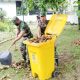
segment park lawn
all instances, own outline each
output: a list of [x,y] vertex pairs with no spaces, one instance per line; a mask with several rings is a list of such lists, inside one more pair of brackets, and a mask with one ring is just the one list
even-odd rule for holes
[[[58,38],[56,44],[57,48],[57,52],[59,56],[59,69],[60,73],[58,77],[50,80],[80,80],[80,68],[79,70],[80,66],[80,45],[78,45],[74,44],[74,40],[75,41],[78,39],[80,39],[80,31],[78,31],[78,29],[77,25],[66,25],[65,29],[64,30]],[[11,80],[22,80],[24,78],[25,78],[24,80],[35,80],[31,75],[31,71],[28,70],[28,68],[24,69],[22,69],[24,68],[20,69],[9,68],[4,70],[0,70],[0,78],[6,76],[6,75],[10,76]],[[9,51],[11,51],[13,57],[13,61],[20,61],[18,60],[22,59],[20,53],[18,46],[19,48],[19,41],[16,45],[16,49],[14,45],[13,48]],[[0,51],[2,51],[7,50],[10,45],[11,41],[8,41],[8,42],[1,44],[0,45]]]

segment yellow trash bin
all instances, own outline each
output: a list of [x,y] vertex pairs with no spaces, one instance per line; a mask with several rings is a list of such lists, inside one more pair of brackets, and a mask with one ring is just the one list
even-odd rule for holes
[[65,23],[66,23],[66,19],[67,19],[66,15],[60,15],[62,14],[58,15],[56,15],[56,14],[52,16],[50,21],[49,22],[45,31],[45,35],[48,34],[52,34],[53,35],[52,39],[45,42],[37,43],[30,43],[28,40],[24,41],[24,44],[26,44],[28,48],[29,55],[31,68],[33,77],[34,77],[38,76],[39,78],[39,80],[45,80],[51,78],[52,73],[55,71],[55,49],[54,51],[55,47],[54,49],[56,39],[56,35],[57,37],[61,32],[64,27]]
[[55,42],[56,37],[55,35],[53,39],[52,37],[52,39],[42,43],[36,43],[38,44],[34,43],[31,43],[27,41],[25,43],[27,44],[28,48],[30,61],[32,73],[33,77],[34,77],[38,76],[40,80],[44,80],[50,78],[53,71],[54,71],[55,67],[55,60],[54,56],[55,58],[54,52],[55,54],[54,50],[55,52],[53,43]]

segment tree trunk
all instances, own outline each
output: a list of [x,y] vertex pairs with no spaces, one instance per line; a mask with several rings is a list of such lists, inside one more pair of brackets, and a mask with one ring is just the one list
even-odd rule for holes
[[[80,31],[80,16],[78,16],[78,25]],[[80,4],[78,4],[78,11],[80,11]],[[77,1],[80,2],[80,0]]]
[[80,31],[80,18],[78,16],[78,25]]

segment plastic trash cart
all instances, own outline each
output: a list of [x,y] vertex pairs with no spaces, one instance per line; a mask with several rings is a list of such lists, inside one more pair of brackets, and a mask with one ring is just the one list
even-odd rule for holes
[[25,42],[24,40],[24,44],[26,44],[28,48],[29,55],[31,68],[33,77],[34,77],[38,76],[40,80],[45,80],[51,78],[52,74],[55,70],[55,47],[54,49],[56,38],[57,40],[57,36],[59,36],[59,35],[62,31],[65,25],[67,18],[68,17],[64,14],[57,14],[59,15],[56,14],[54,15],[52,15],[51,19],[48,24],[45,31],[45,35],[52,34],[53,35],[52,39],[45,42],[37,43],[30,43],[30,42],[26,40]]

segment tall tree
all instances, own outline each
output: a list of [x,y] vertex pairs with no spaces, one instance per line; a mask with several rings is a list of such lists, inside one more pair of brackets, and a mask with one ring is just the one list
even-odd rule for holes
[[40,10],[40,14],[42,14],[46,15],[46,12],[48,8],[51,8],[54,12],[58,12],[58,11],[61,7],[65,6],[64,3],[66,3],[66,0],[25,0],[25,2],[27,5],[29,10],[33,10],[36,5],[39,9]]
[[74,1],[75,6],[74,4],[75,9],[78,9],[76,11],[78,18],[78,28],[80,31],[80,0],[76,0],[78,1]]
[[80,0],[78,0],[78,9],[79,13],[78,17],[78,21],[79,31],[80,29]]

